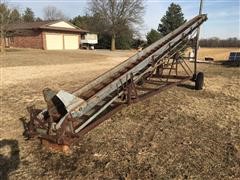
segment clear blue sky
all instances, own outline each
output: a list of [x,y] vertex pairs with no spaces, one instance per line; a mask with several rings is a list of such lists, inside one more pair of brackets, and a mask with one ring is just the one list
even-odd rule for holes
[[[207,14],[209,19],[202,27],[201,36],[202,38],[217,37],[223,38],[236,37],[240,38],[240,4],[239,0],[204,0],[204,5],[203,12]],[[172,0],[174,1],[166,0],[145,0],[145,6],[146,6],[144,18],[144,24],[140,28],[141,35],[144,36],[152,28],[157,29],[160,19],[165,13],[167,9],[171,2],[173,2],[181,5],[184,14],[186,19],[189,19],[193,17],[198,14],[199,4],[199,0]],[[70,18],[74,17],[78,15],[84,15],[87,11],[87,0],[48,0],[9,0],[8,2],[10,6],[18,8],[22,13],[26,7],[30,7],[34,12],[36,16],[41,17],[43,16],[43,8],[48,5],[56,6],[57,8],[61,10]]]

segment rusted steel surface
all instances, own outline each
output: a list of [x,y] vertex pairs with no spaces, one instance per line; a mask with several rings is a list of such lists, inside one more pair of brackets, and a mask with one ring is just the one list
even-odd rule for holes
[[194,18],[163,38],[125,61],[96,79],[71,94],[64,91],[55,92],[50,89],[45,89],[43,92],[45,100],[47,104],[47,108],[43,110],[36,109],[32,107],[28,109],[30,116],[30,122],[24,122],[25,133],[23,134],[28,138],[37,137],[59,145],[70,145],[82,138],[82,136],[111,116],[122,108],[147,98],[167,89],[177,85],[185,81],[192,79],[192,71],[187,62],[178,55],[178,54],[187,38],[191,42],[191,36],[198,27],[207,19],[206,15],[201,15]]

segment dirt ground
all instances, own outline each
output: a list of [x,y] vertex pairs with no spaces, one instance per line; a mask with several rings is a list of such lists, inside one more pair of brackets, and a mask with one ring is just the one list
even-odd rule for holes
[[193,90],[190,82],[163,92],[142,102],[129,106],[116,114],[85,136],[83,140],[73,150],[73,154],[69,156],[49,152],[43,149],[37,140],[25,141],[22,136],[23,129],[19,118],[27,117],[26,106],[34,104],[39,107],[46,106],[41,93],[43,88],[48,87],[57,90],[61,89],[72,91],[135,53],[134,51],[118,51],[114,52],[104,51],[52,51],[30,50],[12,50],[5,55],[1,57],[1,109],[0,142],[0,179],[6,178],[15,179],[152,179],[240,179],[240,68],[210,64],[199,64],[199,70],[205,72],[205,88],[201,91]]

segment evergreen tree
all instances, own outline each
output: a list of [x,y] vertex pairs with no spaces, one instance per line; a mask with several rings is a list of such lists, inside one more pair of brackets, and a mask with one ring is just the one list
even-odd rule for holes
[[39,17],[38,17],[34,20],[37,22],[39,22],[44,21]]
[[152,30],[148,33],[147,33],[146,37],[147,41],[148,46],[149,45],[153,43],[161,38],[161,34],[157,31],[153,29],[150,29]]
[[15,23],[16,22],[20,22],[21,20],[21,16],[18,10],[17,9],[13,9],[10,15],[11,22]]
[[125,33],[120,33],[116,38],[116,48],[119,49],[131,49],[132,42],[133,38],[133,33],[129,30],[127,31],[123,32]]
[[173,3],[171,3],[166,13],[162,18],[158,28],[159,33],[160,31],[161,36],[164,36],[173,31],[180,26],[186,22],[185,18],[184,20],[184,15],[180,6],[180,5]]
[[[82,16],[79,15],[75,17],[71,20],[70,21],[71,23],[80,28],[85,29],[91,31],[93,30],[89,28],[93,28],[91,26],[91,22],[95,20],[96,19],[92,16],[90,16],[86,15]],[[95,22],[94,24],[96,25]]]
[[26,22],[31,22],[35,21],[35,17],[34,13],[30,8],[26,8],[26,10],[25,10],[23,15],[22,18],[23,16],[23,21]]
[[[87,14],[83,16],[77,16],[73,18],[70,22],[79,27],[80,28],[90,31],[92,33],[97,33],[98,35],[98,44],[94,47],[102,49],[107,49],[111,48],[111,35],[112,34],[107,31],[106,32],[107,26],[106,22],[103,21],[99,15],[100,14],[88,15]],[[118,49],[130,49],[132,44],[133,36],[133,30],[126,24],[119,27],[119,32],[116,36],[116,40],[115,44]]]
[[139,38],[135,39],[135,37],[132,41],[131,47],[135,49],[142,48],[146,46],[146,41],[143,40]]

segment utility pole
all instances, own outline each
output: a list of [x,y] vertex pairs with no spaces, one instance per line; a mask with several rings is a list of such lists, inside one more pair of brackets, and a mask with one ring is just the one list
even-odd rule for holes
[[[197,58],[198,53],[199,45],[200,28],[200,25],[197,30],[196,41],[194,55],[195,59],[194,60],[194,72],[196,78],[197,72],[197,60],[198,56]],[[203,14],[202,13],[203,4],[203,0],[200,0],[200,2],[199,15]]]

